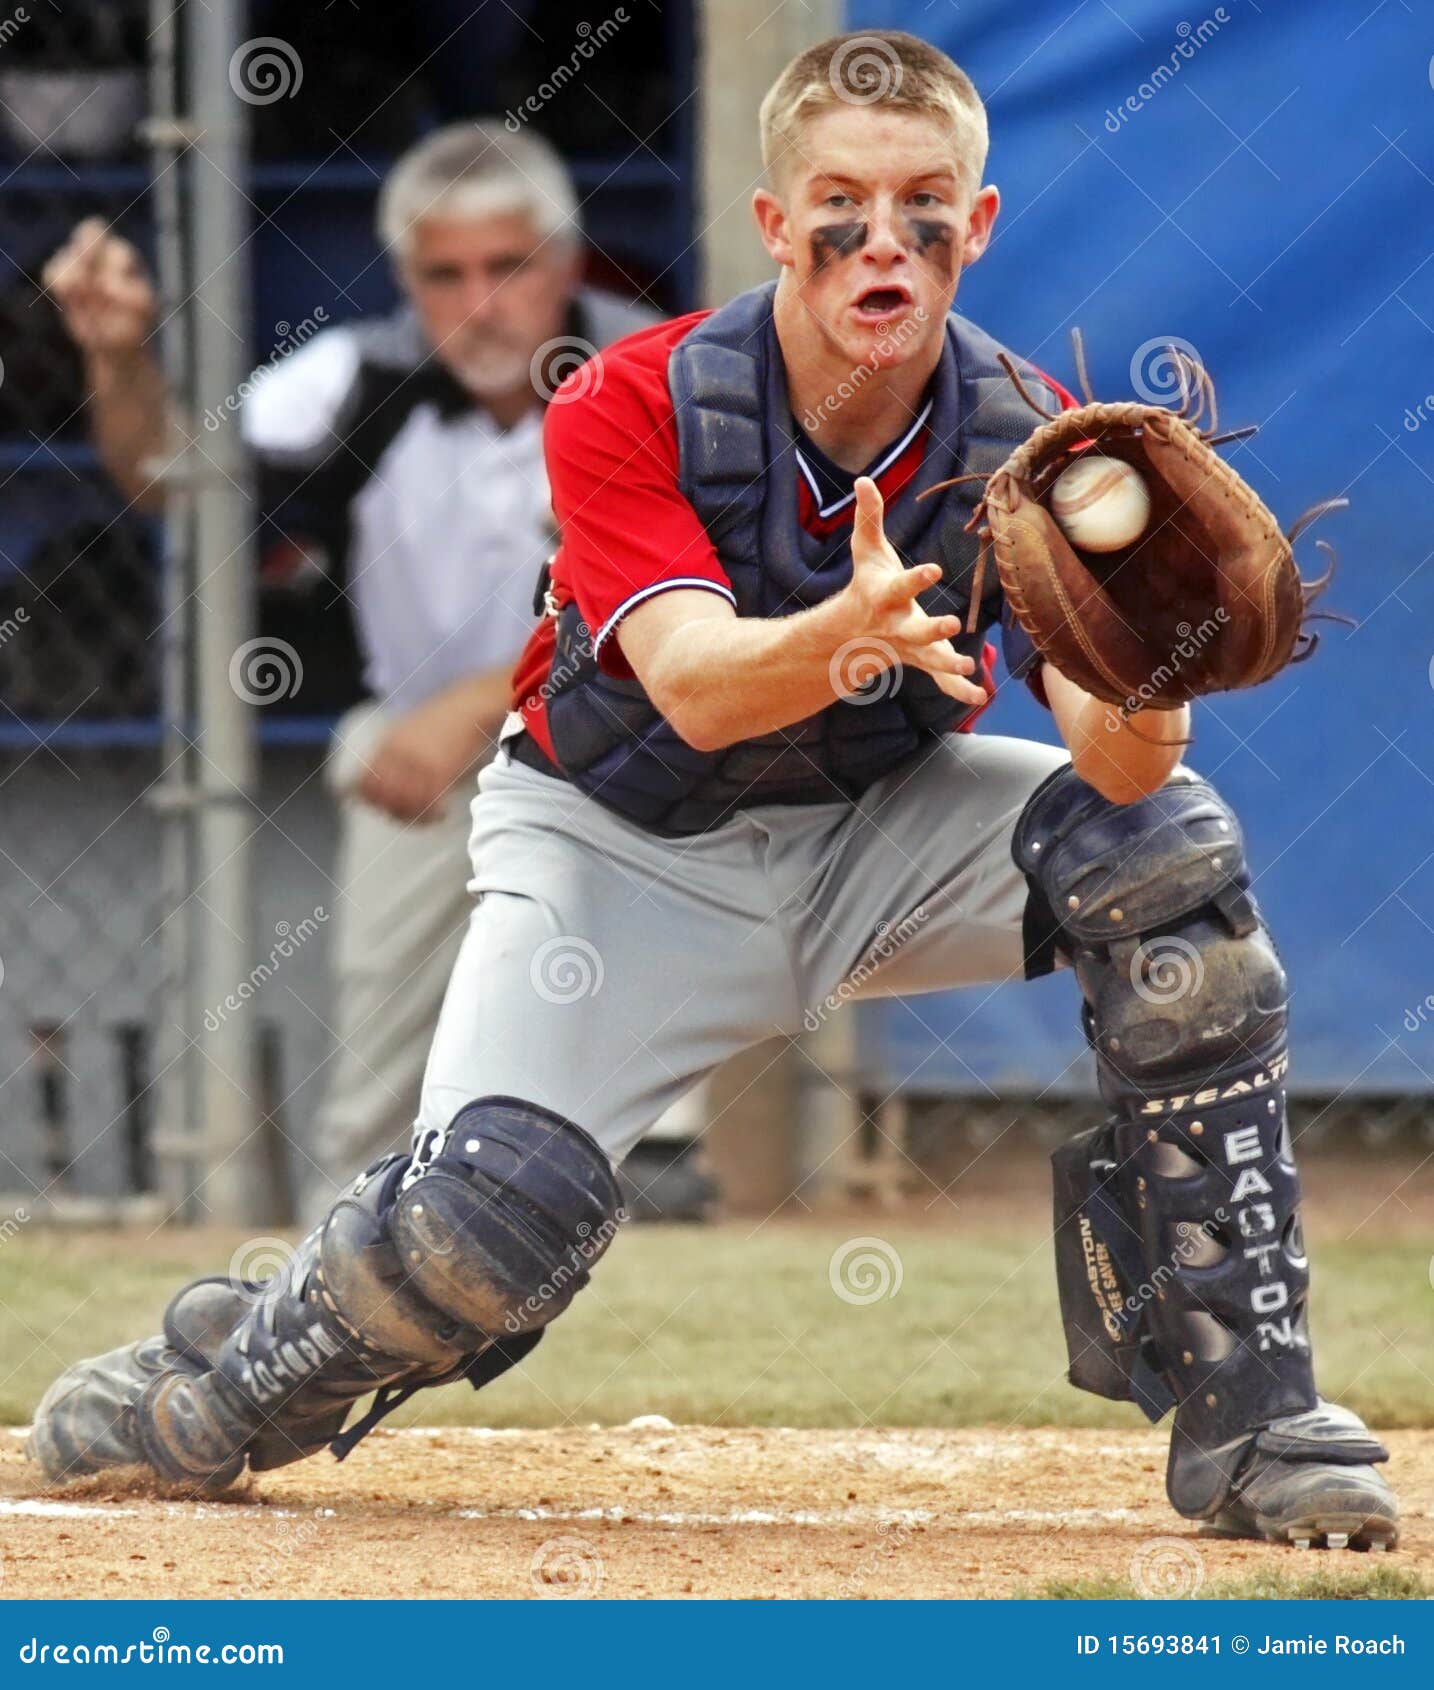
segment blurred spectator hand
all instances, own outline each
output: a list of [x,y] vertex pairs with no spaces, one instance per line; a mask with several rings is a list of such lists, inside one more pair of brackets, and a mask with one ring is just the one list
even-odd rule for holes
[[448,792],[474,767],[489,738],[476,717],[470,687],[460,683],[398,718],[379,741],[356,788],[363,799],[401,822],[433,822],[443,813]]
[[103,219],[91,216],[78,224],[66,242],[49,260],[43,272],[43,284],[53,299],[73,340],[90,357],[121,354],[139,349],[151,332],[158,314],[157,295],[139,252],[128,242],[111,232]]

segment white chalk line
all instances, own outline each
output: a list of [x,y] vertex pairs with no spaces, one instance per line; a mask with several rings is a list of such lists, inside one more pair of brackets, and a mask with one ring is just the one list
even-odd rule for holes
[[[443,1517],[470,1521],[513,1520],[576,1524],[599,1522],[680,1527],[758,1525],[764,1526],[885,1529],[942,1523],[952,1527],[1015,1524],[1070,1525],[1133,1520],[1140,1516],[1132,1509],[1077,1508],[1061,1510],[1014,1509],[961,1511],[939,1516],[934,1510],[861,1508],[775,1510],[751,1508],[708,1511],[669,1510],[649,1511],[617,1505],[574,1509],[542,1507],[507,1509],[458,1508],[444,1511]],[[273,1522],[305,1517],[300,1511],[243,1504],[152,1502],[139,1507],[33,1499],[0,1499],[0,1517],[62,1518],[130,1518],[161,1511],[167,1516],[236,1521],[260,1518]],[[324,1519],[342,1519],[340,1512],[326,1507],[317,1513]]]

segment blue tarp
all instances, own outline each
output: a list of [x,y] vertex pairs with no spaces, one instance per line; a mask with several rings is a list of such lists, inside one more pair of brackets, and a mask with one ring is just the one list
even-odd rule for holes
[[[1192,344],[1218,381],[1222,422],[1259,422],[1260,435],[1232,455],[1284,522],[1321,497],[1347,494],[1353,509],[1320,527],[1341,551],[1341,571],[1326,603],[1357,618],[1355,630],[1332,627],[1312,662],[1261,688],[1201,706],[1189,761],[1216,781],[1243,818],[1260,898],[1292,974],[1295,1088],[1390,1092],[1434,1089],[1434,184],[1434,19],[1428,7],[1327,0],[1183,8],[1150,0],[962,0],[960,5],[864,0],[849,7],[850,27],[899,26],[938,42],[965,67],[988,102],[993,140],[988,173],[1005,202],[992,249],[961,283],[960,308],[1070,383],[1069,328],[1084,330],[1099,397],[1130,396],[1132,353],[1175,336]],[[864,1010],[863,1037],[874,1074],[889,1084],[1007,1087],[1089,1083],[1075,1026],[1076,994],[1068,978]],[[1011,685],[986,720],[990,731],[1051,737],[1049,720]],[[1308,574],[1319,554],[1301,548]]]

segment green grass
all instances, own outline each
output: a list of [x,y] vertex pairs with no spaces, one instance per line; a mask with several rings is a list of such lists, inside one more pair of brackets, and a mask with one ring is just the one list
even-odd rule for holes
[[[1352,1563],[1348,1555],[1337,1552],[1329,1557],[1331,1566],[1309,1574],[1288,1573],[1265,1567],[1242,1577],[1206,1582],[1193,1596],[1202,1600],[1286,1600],[1295,1599],[1392,1600],[1425,1600],[1434,1593],[1418,1572],[1378,1564],[1370,1571],[1364,1556]],[[1050,1580],[1031,1590],[1015,1592],[1019,1596],[1067,1600],[1138,1600],[1142,1594],[1127,1578],[1101,1577],[1079,1580]]]
[[[1143,1425],[1137,1412],[1068,1387],[1043,1213],[1017,1225],[971,1214],[944,1231],[874,1215],[827,1224],[734,1224],[712,1229],[634,1228],[619,1239],[587,1290],[527,1363],[477,1397],[465,1385],[423,1393],[397,1421],[530,1426],[622,1422],[644,1412],[718,1425]],[[225,1269],[236,1241],[178,1233],[147,1243],[129,1234],[44,1232],[35,1223],[0,1244],[0,1420],[25,1421],[49,1380],[68,1362],[152,1331],[170,1291],[188,1276]],[[1377,1245],[1328,1243],[1318,1252],[1314,1320],[1323,1388],[1381,1426],[1426,1425],[1434,1414],[1434,1333],[1427,1244],[1394,1238]],[[833,1251],[861,1234],[881,1237],[901,1257],[900,1293],[865,1307],[841,1301],[828,1279]]]

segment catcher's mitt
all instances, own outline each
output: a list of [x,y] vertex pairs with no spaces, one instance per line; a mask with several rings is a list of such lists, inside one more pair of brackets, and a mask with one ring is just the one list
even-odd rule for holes
[[[1083,689],[1130,714],[1147,706],[1166,709],[1203,694],[1255,685],[1311,653],[1318,637],[1303,629],[1310,603],[1329,581],[1334,561],[1318,581],[1300,579],[1291,544],[1311,521],[1348,501],[1336,498],[1315,505],[1284,533],[1259,497],[1213,447],[1255,432],[1252,427],[1218,435],[1213,383],[1204,369],[1181,351],[1170,349],[1180,388],[1179,408],[1133,402],[1099,403],[1092,399],[1079,336],[1075,337],[1076,360],[1087,403],[1050,419],[1030,396],[1012,362],[1002,358],[1011,380],[1044,421],[989,479],[970,525],[981,529],[982,551],[971,604],[979,607],[985,553],[993,551],[1006,600],[1042,656]],[[1128,462],[1140,471],[1152,496],[1149,521],[1137,541],[1117,551],[1097,555],[1073,549],[1045,505],[1050,486],[1079,453],[1089,450]]]

